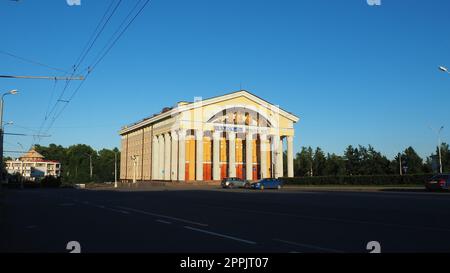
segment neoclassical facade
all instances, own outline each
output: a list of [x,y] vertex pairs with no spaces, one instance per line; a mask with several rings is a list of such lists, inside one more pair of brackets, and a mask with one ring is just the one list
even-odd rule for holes
[[[131,125],[123,127],[120,132],[121,138],[121,167],[120,177],[122,181],[218,181],[226,177],[238,177],[249,180],[256,180],[264,178],[288,176],[292,178],[294,174],[293,161],[293,153],[294,123],[300,121],[298,117],[244,90],[204,100],[196,98],[194,102],[181,102],[172,108],[165,108],[158,114]],[[287,157],[283,156],[285,147],[287,151]]]

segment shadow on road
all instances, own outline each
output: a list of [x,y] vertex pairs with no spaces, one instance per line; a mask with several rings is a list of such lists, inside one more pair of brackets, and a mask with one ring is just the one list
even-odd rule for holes
[[450,194],[450,191],[440,190],[442,191],[429,191],[425,189],[419,189],[415,188],[411,189],[405,188],[384,188],[386,189],[382,189],[379,191],[386,192],[405,192],[422,193],[437,193],[446,194]]

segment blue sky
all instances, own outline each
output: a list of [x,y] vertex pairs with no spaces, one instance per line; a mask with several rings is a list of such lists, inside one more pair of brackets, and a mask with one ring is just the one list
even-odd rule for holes
[[[399,1],[383,0],[381,7],[368,6],[365,0],[330,1],[326,0],[191,0],[156,0],[151,2],[92,74],[49,131],[52,137],[40,140],[40,144],[58,143],[65,146],[78,143],[91,144],[95,149],[119,146],[118,130],[121,126],[141,119],[183,100],[193,100],[195,96],[211,97],[243,88],[300,116],[301,120],[296,126],[296,151],[302,146],[321,146],[325,151],[341,154],[347,145],[370,144],[390,157],[411,145],[423,156],[427,156],[435,149],[437,138],[428,126],[445,126],[442,136],[443,141],[450,142],[450,76],[437,71],[439,65],[450,65],[450,2],[445,0],[425,1],[421,0]],[[107,0],[81,0],[81,6],[68,6],[65,0],[15,1],[0,1],[0,50],[70,71],[109,4]],[[34,133],[30,129],[38,130],[45,116],[53,92],[53,101],[61,94],[65,82],[58,82],[54,91],[54,81],[0,79],[0,90],[20,89],[21,95],[5,97],[4,121],[14,121],[15,125],[7,125],[5,132]],[[61,73],[0,54],[0,74],[27,75],[61,75]],[[80,68],[89,66],[136,1],[124,0]],[[5,150],[21,150],[19,143],[28,149],[34,138],[6,136]],[[63,99],[67,99],[76,88],[75,84],[69,86]]]

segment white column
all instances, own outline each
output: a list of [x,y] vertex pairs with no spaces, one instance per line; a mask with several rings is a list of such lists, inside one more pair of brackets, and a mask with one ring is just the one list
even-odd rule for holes
[[267,178],[267,137],[265,134],[261,134],[260,137],[260,169],[261,179]]
[[252,132],[247,132],[246,137],[246,179],[249,180],[253,180],[253,136]]
[[275,135],[273,139],[274,139],[274,143],[275,163],[275,178],[278,178],[283,176],[283,143],[282,139],[279,135]]
[[287,163],[288,173],[288,177],[294,177],[294,170],[293,147],[293,136],[288,136],[287,139]]
[[196,180],[199,181],[203,181],[203,130],[199,130],[201,129],[197,130],[196,131]]
[[165,139],[164,158],[164,180],[170,180],[171,176],[171,138],[169,133],[166,133],[165,135]]
[[234,132],[230,132],[229,134],[228,132],[229,146],[229,177],[236,177],[236,162],[235,164],[236,156],[236,140],[235,142],[236,135]]
[[217,180],[216,181],[220,180],[220,139],[221,133],[219,132],[213,132],[213,180]]
[[186,152],[185,148],[186,142],[185,135],[186,137],[186,131],[182,128],[178,133],[179,148],[178,151],[178,165],[179,163],[178,172],[178,180],[181,181],[185,181],[185,172],[186,162],[185,155],[186,157]]
[[283,177],[284,175],[284,164],[283,162],[284,158],[283,143],[283,139],[281,136],[279,139],[278,163],[277,162],[278,167],[278,171],[279,175],[278,177]]
[[172,143],[171,150],[171,179],[172,181],[176,181],[178,178],[178,133],[175,131],[174,130],[171,134],[172,138],[171,139],[171,145]]
[[153,137],[152,150],[152,180],[154,180],[158,179],[158,173],[159,175],[158,169],[159,171],[159,146],[158,137],[156,136]]
[[164,160],[165,154],[164,152],[165,148],[165,140],[163,135],[160,135],[159,138],[159,165],[158,163],[159,168],[158,172],[158,176],[157,176],[159,180],[163,180],[164,179],[165,165],[165,158]]

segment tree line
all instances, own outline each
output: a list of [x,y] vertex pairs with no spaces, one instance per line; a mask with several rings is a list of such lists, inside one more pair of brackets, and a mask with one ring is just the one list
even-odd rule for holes
[[[35,145],[35,150],[44,156],[47,160],[56,160],[60,162],[62,166],[61,178],[63,183],[84,183],[88,181],[91,182],[114,182],[115,155],[117,158],[117,177],[120,178],[120,152],[117,148],[111,149],[102,149],[97,151],[88,145],[82,144],[73,145],[66,148],[60,145],[50,144],[48,147],[39,145]],[[91,159],[92,161],[92,178],[91,175]]]
[[[326,153],[319,147],[314,149],[311,147],[302,147],[300,152],[295,155],[294,162],[294,166],[295,176],[299,177],[306,176],[328,176],[365,175],[421,174],[434,173],[439,172],[439,164],[438,149],[436,146],[436,152],[424,159],[420,157],[412,147],[409,147],[397,155],[393,160],[389,160],[387,157],[370,145],[367,147],[359,145],[356,147],[350,145],[345,150],[343,155],[339,155]],[[448,144],[442,142],[441,149],[441,154],[443,171],[450,171],[450,150]]]
[[[411,146],[407,148],[390,160],[380,152],[370,145],[366,147],[361,145],[356,147],[349,145],[342,155],[326,153],[319,147],[302,147],[294,159],[294,171],[296,177],[313,176],[338,176],[361,175],[383,175],[406,174],[422,174],[435,173],[439,171],[439,164],[438,149],[423,160]],[[47,146],[35,145],[36,151],[42,154],[46,159],[59,161],[62,165],[61,177],[63,182],[69,183],[102,182],[114,182],[114,176],[115,156],[117,156],[117,177],[120,178],[120,152],[117,148],[111,149],[102,149],[97,151],[87,144],[79,144],[66,147],[54,144]],[[450,171],[450,148],[448,144],[442,142],[441,147],[442,168],[444,172]],[[90,174],[90,159],[92,159],[92,178]],[[285,171],[287,161],[285,152],[284,157]]]

